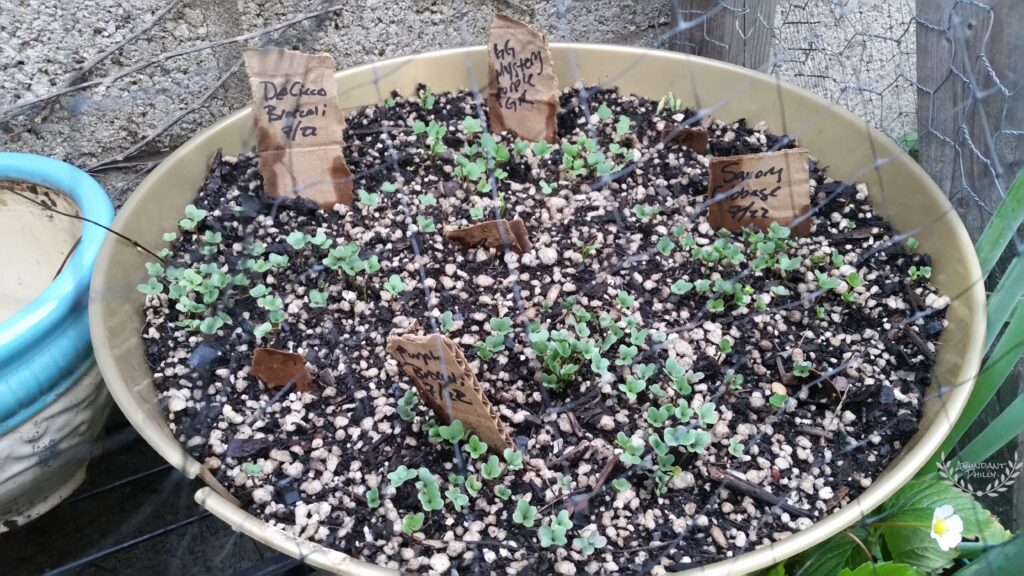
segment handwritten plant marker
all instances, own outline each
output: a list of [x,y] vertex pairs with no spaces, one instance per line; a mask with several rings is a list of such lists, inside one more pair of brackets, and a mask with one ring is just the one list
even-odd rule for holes
[[523,220],[517,218],[511,221],[505,219],[493,220],[459,229],[446,229],[444,233],[445,237],[466,248],[470,248],[482,245],[502,249],[507,241],[511,250],[520,255],[531,250],[533,246],[528,237],[528,233]]
[[425,404],[433,410],[440,420],[447,424],[457,419],[476,434],[490,447],[496,450],[514,447],[511,438],[495,410],[484,394],[476,377],[466,360],[462,351],[451,339],[438,334],[425,335],[409,335],[389,338],[387,352],[397,359],[401,368],[413,382]]
[[524,23],[502,14],[496,14],[491,26],[488,45],[489,66],[488,107],[490,127],[492,132],[510,131],[524,140],[556,142],[556,112],[558,108],[558,81],[554,71],[549,47],[544,35]]
[[305,365],[305,358],[300,354],[269,348],[257,348],[254,352],[251,373],[263,382],[268,388],[275,389],[294,383],[297,391],[304,392],[311,391],[312,376],[307,371]]
[[253,96],[261,167],[266,195],[272,197],[302,197],[310,199],[326,211],[338,204],[352,205],[353,179],[344,158],[342,136],[344,117],[337,102],[334,59],[328,54],[309,54],[283,49],[246,49],[243,54]]
[[[773,221],[786,227],[810,211],[809,160],[808,151],[801,149],[793,149],[778,152],[737,156],[712,158],[710,162],[709,199],[712,203],[709,209],[708,221],[712,226],[736,231],[745,227],[766,230]],[[794,234],[805,235],[810,231],[810,219],[805,219],[791,228]]]
[[661,140],[667,145],[685,146],[693,150],[696,154],[703,155],[707,154],[709,139],[706,130],[687,127],[677,126],[666,126],[661,132]]

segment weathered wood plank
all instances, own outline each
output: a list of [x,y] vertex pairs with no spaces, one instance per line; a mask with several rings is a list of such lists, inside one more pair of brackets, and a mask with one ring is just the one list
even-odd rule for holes
[[[918,114],[920,163],[947,194],[973,239],[977,239],[1024,162],[1024,134],[1013,133],[1024,130],[1024,91],[1019,90],[1024,79],[1024,12],[1017,3],[997,0],[979,0],[969,3],[953,0],[917,0],[917,48]],[[1019,529],[1024,523],[1024,483],[1018,483],[1010,495],[992,497],[987,506]],[[1024,368],[1019,364],[1009,376],[1010,380],[981,415],[975,427],[984,426],[1013,401],[1024,383]],[[996,463],[1015,456],[1021,446],[1019,442],[997,453],[990,461]],[[990,288],[994,287],[1002,273],[1003,264],[989,277]]]
[[673,0],[673,28],[691,21],[695,23],[676,35],[670,44],[673,50],[712,58],[758,70],[767,71],[771,58],[772,34],[776,10],[776,0]]
[[976,239],[1018,171],[1024,164],[1024,137],[1007,132],[1011,128],[1024,129],[1024,93],[1016,92],[1024,77],[1024,13],[1016,3],[993,0],[980,0],[977,4],[948,0],[917,0],[917,30],[918,116],[921,164],[952,200],[972,237]]

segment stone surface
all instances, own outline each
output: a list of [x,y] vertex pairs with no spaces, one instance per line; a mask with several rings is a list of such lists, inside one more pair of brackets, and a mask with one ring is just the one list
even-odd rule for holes
[[[501,10],[546,30],[550,39],[652,46],[670,19],[668,3],[658,0],[641,0],[632,4],[611,0],[567,4],[561,13],[554,3],[486,2],[481,4],[432,0],[372,0],[336,3],[338,11],[306,21],[261,38],[173,58],[159,57],[170,51],[254,32],[323,7],[326,3],[308,0],[296,2],[214,0],[202,3],[181,1],[150,29],[85,74],[84,81],[122,72],[127,67],[156,60],[153,64],[112,83],[68,94],[41,113],[38,105],[0,128],[0,149],[46,154],[86,167],[119,154],[168,123],[173,127],[142,150],[141,158],[155,160],[219,118],[249,103],[250,97],[242,73],[237,71],[205,104],[200,104],[208,90],[239,61],[241,48],[265,44],[332,53],[340,69],[405,54],[483,43],[494,10]],[[55,0],[0,0],[0,78],[0,111],[17,102],[52,92],[83,64],[147,24],[165,3],[154,0],[127,3],[116,0],[88,0],[73,6]],[[141,178],[140,165],[120,170],[104,170],[96,174],[119,206]],[[176,117],[198,105],[197,109],[177,121]]]

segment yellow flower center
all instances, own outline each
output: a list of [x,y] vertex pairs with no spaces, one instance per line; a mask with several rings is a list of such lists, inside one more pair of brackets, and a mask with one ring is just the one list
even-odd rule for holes
[[933,531],[938,535],[942,536],[948,531],[948,527],[945,518],[936,518],[933,524]]

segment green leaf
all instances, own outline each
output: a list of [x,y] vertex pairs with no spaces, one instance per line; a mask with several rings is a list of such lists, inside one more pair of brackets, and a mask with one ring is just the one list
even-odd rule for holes
[[[1004,383],[1009,382],[1008,377],[1024,351],[1024,305],[1019,305],[1002,337],[993,349],[987,361],[980,372],[967,404],[938,453],[949,454],[960,439]],[[1012,420],[1014,414],[1019,414],[1022,407],[1016,401],[1009,406],[991,423],[958,455],[959,459],[974,462],[981,462],[1018,433],[1024,420]],[[998,427],[996,421],[1001,422]]]
[[[935,509],[943,505],[951,505],[964,524],[963,535],[965,539],[977,538],[990,545],[1006,541],[1011,536],[989,512],[982,507],[974,498],[960,491],[947,482],[934,475],[924,478],[915,479],[902,488],[883,505],[880,521],[882,534],[894,561],[910,564],[928,571],[937,571],[950,566],[959,553],[955,550],[942,551],[935,540],[930,536],[930,528]],[[920,526],[893,526],[894,523],[915,524]]]
[[990,576],[1020,573],[1021,559],[1024,555],[1024,532],[1016,536],[1011,540],[988,550],[968,566],[956,572],[954,576]]
[[670,286],[670,290],[672,294],[680,295],[684,295],[694,288],[694,284],[682,279],[679,279]]
[[621,135],[625,135],[630,131],[631,127],[631,122],[629,118],[625,116],[620,116],[618,121],[616,125],[616,134]]
[[444,333],[448,333],[454,328],[455,324],[453,313],[450,311],[445,311],[440,318],[440,330]]
[[662,236],[657,243],[656,248],[663,256],[669,256],[674,250],[676,246],[674,241],[668,236]]
[[417,218],[417,229],[422,233],[431,233],[436,231],[436,227],[434,219],[431,217],[419,215]]
[[627,480],[623,478],[617,478],[611,482],[611,486],[617,491],[622,491],[632,488],[631,483]]
[[837,574],[844,568],[852,564],[856,565],[869,560],[854,538],[855,537],[863,541],[868,535],[867,531],[859,529],[837,535],[801,554],[790,567],[792,574],[809,575],[828,575]]
[[1019,300],[1024,293],[1024,257],[1017,256],[1011,263],[1002,277],[998,285],[989,296],[986,331],[985,352],[989,351],[1006,322],[1015,311],[1020,308]]
[[[1024,429],[1024,396],[1019,396],[1008,406],[977,435],[962,451],[957,454],[957,460],[970,463],[984,462],[1003,446],[1016,438]],[[1015,358],[1019,358],[1024,342],[1018,340]]]
[[1021,170],[1008,190],[1005,199],[1000,203],[975,246],[981,267],[983,278],[987,278],[1010,242],[1024,221],[1024,170]]
[[533,526],[535,517],[537,510],[536,506],[531,506],[527,500],[519,500],[517,503],[516,508],[513,514],[513,521],[526,527],[529,528]]
[[265,322],[253,328],[253,333],[257,340],[261,339],[269,333],[273,329],[273,325],[269,322]]
[[905,564],[887,562],[881,563],[866,562],[855,569],[851,569],[847,568],[838,573],[838,576],[923,576],[922,572],[918,571],[915,567]]
[[403,518],[402,530],[405,534],[409,535],[415,532],[421,528],[424,522],[424,513],[420,512],[415,514],[408,515]]

